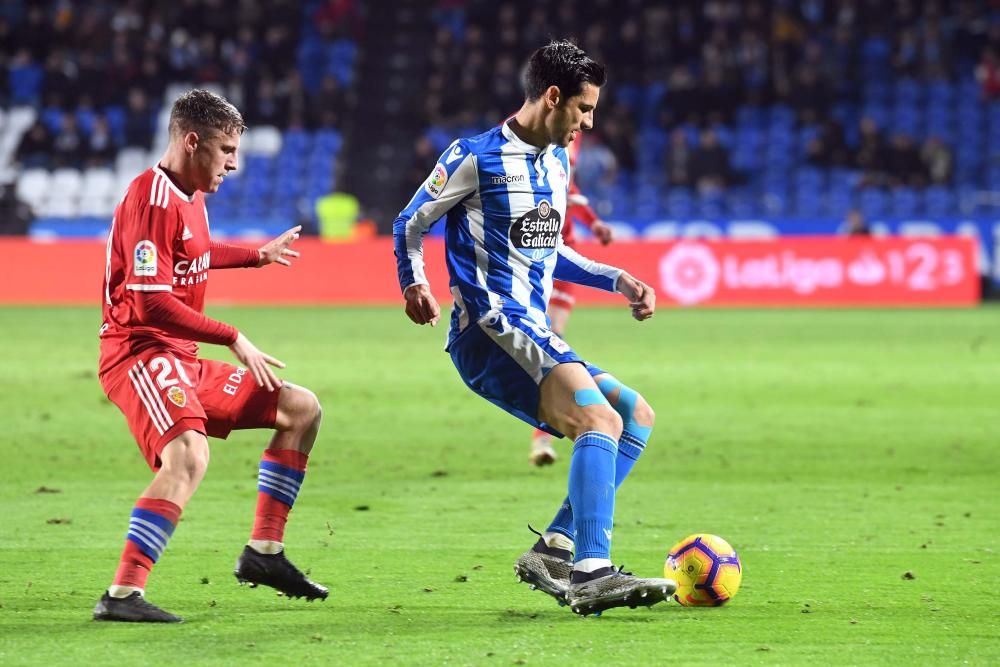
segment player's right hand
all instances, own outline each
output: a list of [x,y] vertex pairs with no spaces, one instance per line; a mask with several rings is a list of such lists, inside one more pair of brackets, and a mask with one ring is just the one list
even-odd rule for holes
[[405,288],[404,297],[406,301],[405,312],[413,322],[420,325],[429,324],[436,326],[440,317],[440,307],[426,284],[415,284]]
[[655,311],[655,292],[653,288],[623,271],[618,280],[617,290],[629,300],[633,318],[639,321],[643,321],[652,317]]
[[270,367],[285,368],[284,363],[259,350],[240,331],[236,340],[230,347],[233,354],[250,372],[259,386],[266,388],[269,392],[281,387],[282,383]]

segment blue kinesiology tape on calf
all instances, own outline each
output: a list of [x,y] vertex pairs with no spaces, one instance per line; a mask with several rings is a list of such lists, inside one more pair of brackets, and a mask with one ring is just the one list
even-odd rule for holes
[[590,388],[577,390],[574,394],[574,398],[577,405],[581,407],[587,407],[593,405],[599,405],[601,404],[610,405],[604,394],[600,391]]
[[623,419],[624,429],[643,442],[647,442],[653,428],[636,423],[634,415],[637,402],[639,397],[638,393],[623,384],[614,378],[607,378],[599,381],[598,386],[605,396],[619,388],[619,394],[617,404],[613,406]]

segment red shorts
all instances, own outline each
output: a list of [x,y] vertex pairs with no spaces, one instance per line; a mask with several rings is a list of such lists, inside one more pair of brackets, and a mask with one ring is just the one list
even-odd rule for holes
[[550,297],[549,303],[550,307],[555,307],[570,311],[573,307],[575,302],[574,290],[575,292],[575,284],[557,280],[553,282],[553,288]]
[[106,394],[122,411],[142,453],[151,469],[155,471],[161,467],[160,454],[167,443],[185,431],[194,430],[209,436],[225,439],[233,429],[274,428],[280,391],[269,392],[256,384],[252,376],[244,369],[228,363],[211,360],[181,361],[173,354],[161,348],[152,347],[130,357],[101,376],[100,380]]

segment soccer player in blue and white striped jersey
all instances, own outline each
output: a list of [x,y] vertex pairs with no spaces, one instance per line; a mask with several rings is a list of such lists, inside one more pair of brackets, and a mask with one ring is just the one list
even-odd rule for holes
[[394,222],[395,254],[408,317],[418,324],[436,324],[441,314],[425,275],[421,240],[432,224],[445,215],[446,258],[454,302],[447,348],[462,378],[473,391],[526,422],[575,443],[569,469],[569,493],[546,532],[515,566],[519,577],[569,605],[578,614],[598,613],[610,607],[655,604],[674,592],[675,582],[663,579],[641,579],[611,567],[610,550],[615,492],[646,446],[655,414],[641,396],[606,372],[581,359],[551,328],[546,312],[554,278],[625,295],[637,320],[650,319],[656,306],[654,290],[622,270],[587,259],[562,243],[560,233],[566,209],[570,167],[565,147],[591,126],[606,70],[570,41],[557,41],[535,51],[524,70],[525,102],[517,114],[499,127],[475,137],[455,140],[444,152],[428,178]]

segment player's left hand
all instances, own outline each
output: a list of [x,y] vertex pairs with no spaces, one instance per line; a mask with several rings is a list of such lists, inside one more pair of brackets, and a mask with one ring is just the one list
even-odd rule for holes
[[624,272],[618,278],[617,290],[629,300],[633,318],[639,321],[643,321],[652,317],[655,311],[655,292],[652,287]]
[[286,266],[291,266],[290,258],[297,258],[301,254],[289,248],[292,243],[299,238],[302,226],[298,225],[286,231],[276,238],[259,248],[260,260],[257,266],[259,268],[271,263],[277,263]]
[[610,225],[600,220],[595,220],[591,225],[590,230],[596,239],[599,240],[602,245],[609,245],[614,239],[614,230]]

